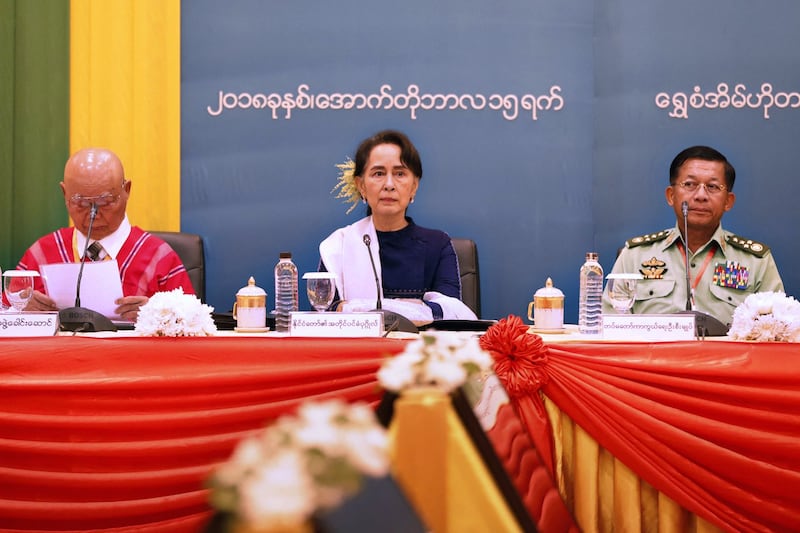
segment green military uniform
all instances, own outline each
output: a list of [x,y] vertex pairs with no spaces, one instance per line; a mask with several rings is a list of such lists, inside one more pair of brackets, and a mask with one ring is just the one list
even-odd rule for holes
[[[774,291],[784,292],[783,284],[769,248],[762,243],[740,237],[723,230],[721,224],[708,243],[690,255],[690,278],[693,285],[697,281],[694,291],[695,309],[710,314],[725,324],[731,324],[734,310],[749,295],[755,292]],[[677,226],[657,233],[644,235],[628,240],[614,264],[612,273],[640,273],[644,278],[637,283],[636,296],[632,312],[638,314],[676,313],[686,309],[687,287],[684,246]],[[602,310],[607,313],[615,312],[605,291]]]

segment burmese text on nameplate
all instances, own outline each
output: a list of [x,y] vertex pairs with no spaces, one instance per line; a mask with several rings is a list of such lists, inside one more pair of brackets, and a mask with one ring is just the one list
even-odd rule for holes
[[53,336],[56,334],[59,325],[57,312],[26,312],[12,312],[0,313],[0,337],[30,337]]
[[603,338],[611,340],[637,340],[660,341],[694,340],[696,336],[695,331],[695,317],[690,314],[666,314],[662,315],[648,314],[603,314]]
[[290,335],[295,336],[322,337],[378,337],[383,335],[383,314],[374,312],[292,312],[290,320]]

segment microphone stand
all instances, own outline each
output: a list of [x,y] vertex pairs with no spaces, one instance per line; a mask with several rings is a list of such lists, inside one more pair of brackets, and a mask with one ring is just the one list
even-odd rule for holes
[[412,333],[419,333],[419,328],[412,323],[409,319],[402,315],[391,311],[382,309],[381,292],[380,282],[371,249],[371,238],[368,234],[364,234],[362,239],[368,251],[369,256],[375,279],[377,294],[376,309],[372,311],[380,312],[384,318],[384,322],[385,336],[392,331],[400,331]]
[[691,286],[690,265],[688,242],[688,203],[684,200],[681,205],[684,224],[684,248],[686,280],[686,286],[687,298],[685,311],[692,311],[694,307],[693,302],[693,290]]
[[726,336],[728,332],[728,327],[716,318],[704,312],[694,309],[693,296],[693,290],[691,286],[690,263],[688,243],[688,204],[685,200],[681,205],[684,225],[684,236],[683,234],[684,245],[687,292],[686,310],[678,314],[692,314],[695,318],[695,322],[696,336],[701,339],[707,336]]
[[116,326],[105,316],[95,311],[80,306],[80,292],[82,276],[89,246],[92,227],[97,214],[97,205],[93,202],[91,206],[89,224],[87,231],[86,240],[81,260],[76,283],[76,291],[75,306],[63,309],[59,311],[59,320],[61,331],[85,332],[108,331],[117,331]]

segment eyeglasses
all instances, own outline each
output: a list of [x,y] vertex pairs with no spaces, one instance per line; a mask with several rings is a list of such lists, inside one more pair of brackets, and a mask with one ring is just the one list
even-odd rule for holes
[[690,180],[686,180],[678,184],[682,189],[690,193],[694,193],[702,186],[709,195],[716,195],[725,191],[727,187],[723,185],[715,183],[703,183]]
[[[111,205],[116,204],[120,198],[121,194],[104,193],[97,196],[83,196],[79,194],[75,194],[70,197],[70,202],[74,207],[83,208],[89,208],[93,204],[100,208]],[[125,180],[122,185],[123,190],[127,182]]]
[[120,194],[114,195],[110,193],[105,193],[98,196],[88,196],[84,197],[79,194],[75,194],[70,198],[70,202],[74,207],[85,208],[89,208],[93,203],[99,208],[114,204],[120,199]]

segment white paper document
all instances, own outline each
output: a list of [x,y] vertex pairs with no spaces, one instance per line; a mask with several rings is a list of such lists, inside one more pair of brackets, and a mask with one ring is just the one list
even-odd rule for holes
[[[123,296],[119,270],[116,260],[85,262],[81,281],[80,306],[100,313],[112,320],[117,320],[122,318],[114,312],[117,306],[114,302]],[[80,263],[55,263],[41,266],[41,273],[47,293],[56,303],[59,309],[75,306],[77,281]]]

